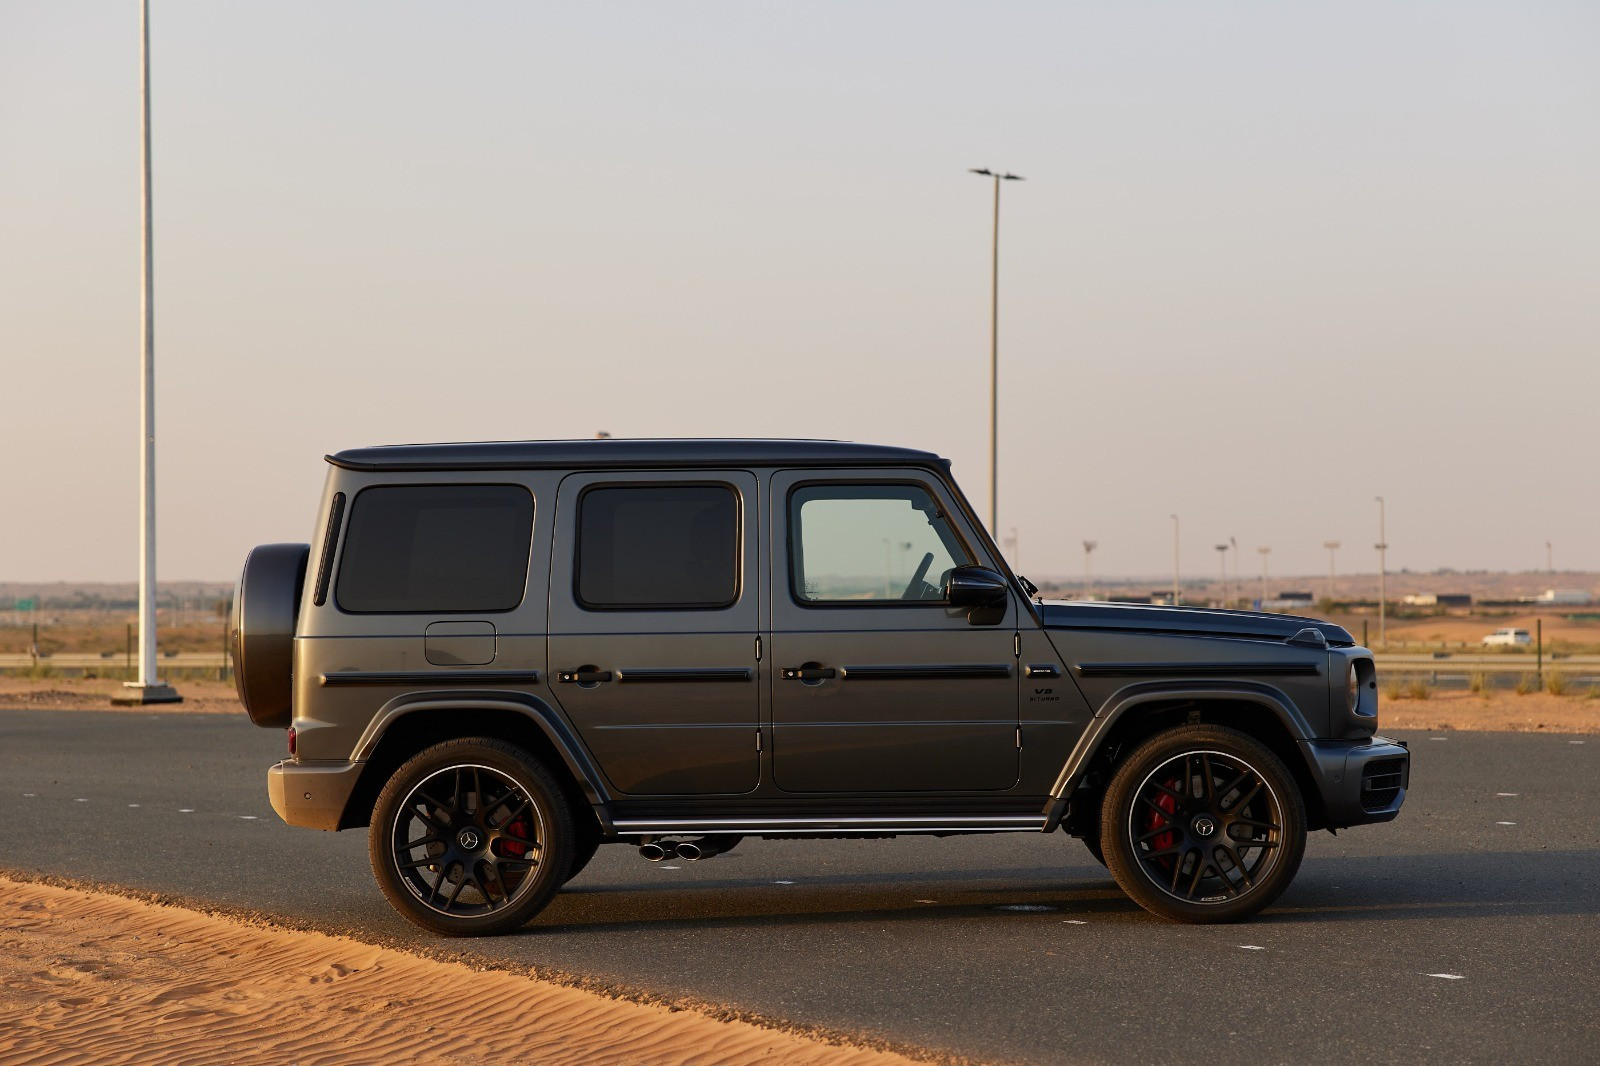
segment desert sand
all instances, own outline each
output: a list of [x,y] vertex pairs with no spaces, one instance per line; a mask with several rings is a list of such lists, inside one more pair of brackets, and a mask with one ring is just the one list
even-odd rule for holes
[[38,1063],[259,1062],[263,1063],[480,1062],[560,1064],[672,1064],[676,1066],[759,1063],[829,1066],[898,1066],[915,1061],[890,1051],[831,1043],[801,1034],[654,1004],[621,1000],[516,974],[429,959],[340,937],[283,929],[85,889],[0,878],[0,1061]]

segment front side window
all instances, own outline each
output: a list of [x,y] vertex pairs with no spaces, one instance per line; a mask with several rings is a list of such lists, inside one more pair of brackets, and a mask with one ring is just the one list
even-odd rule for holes
[[353,504],[336,587],[337,606],[350,613],[475,613],[511,610],[522,601],[530,557],[534,501],[527,489],[510,485],[375,486],[358,493]]
[[970,563],[971,559],[932,495],[922,486],[898,484],[836,484],[802,486],[791,494],[789,508],[792,589],[799,602],[810,604],[853,604],[915,601],[942,602],[945,578],[951,568]]
[[738,497],[732,487],[723,484],[607,486],[588,489],[579,499],[576,595],[580,605],[590,609],[712,609],[730,606],[738,599],[740,558]]

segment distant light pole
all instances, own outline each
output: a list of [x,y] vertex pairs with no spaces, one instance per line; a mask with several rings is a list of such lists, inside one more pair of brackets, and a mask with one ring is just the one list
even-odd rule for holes
[[1268,546],[1262,546],[1257,549],[1261,556],[1262,562],[1261,589],[1260,604],[1263,611],[1267,602],[1268,572],[1268,560],[1272,549]]
[[1379,647],[1386,647],[1386,552],[1388,546],[1386,542],[1386,502],[1383,496],[1375,497],[1379,510],[1380,535],[1375,547],[1379,554],[1380,562],[1379,610],[1380,622]]
[[1545,544],[1547,555],[1547,572],[1554,575],[1553,560],[1553,555],[1552,542],[1548,539]]
[[1176,513],[1169,515],[1173,523],[1173,571],[1172,602],[1175,607],[1181,605],[1179,571],[1179,517]]
[[1329,551],[1329,578],[1327,599],[1331,605],[1335,595],[1335,554],[1341,546],[1341,542],[1333,540],[1324,542],[1323,547]]
[[992,250],[991,295],[991,350],[990,459],[991,468],[989,522],[991,536],[998,536],[998,314],[998,259],[1000,216],[1000,191],[1002,182],[1025,180],[1020,176],[1007,172],[1003,173],[985,168],[969,168],[969,172],[994,179]]
[[1219,563],[1221,574],[1221,589],[1224,607],[1229,604],[1227,581],[1227,553],[1229,546],[1225,544],[1216,544],[1215,548],[1219,555]]
[[1008,555],[1013,571],[1020,572],[1021,568],[1020,555],[1020,538],[1016,527],[1011,527],[1009,536],[1004,539],[1003,545]]
[[1091,560],[1092,554],[1098,546],[1098,542],[1094,540],[1084,540],[1082,543],[1085,555],[1085,583],[1086,589],[1085,598],[1091,601],[1095,599]]
[[1233,564],[1232,568],[1233,580],[1229,583],[1228,591],[1230,603],[1234,600],[1234,593],[1239,587],[1239,556],[1236,538],[1230,535],[1229,546],[1233,556]]
[[142,222],[141,373],[142,395],[140,426],[141,454],[139,608],[139,679],[125,683],[122,693],[112,699],[118,704],[140,704],[180,702],[181,698],[171,687],[157,679],[156,598],[155,416],[151,129],[150,34],[149,0],[141,0],[141,180]]

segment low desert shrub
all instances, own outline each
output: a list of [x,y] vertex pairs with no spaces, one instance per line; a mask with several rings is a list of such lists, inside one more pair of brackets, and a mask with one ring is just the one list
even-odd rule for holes
[[1520,675],[1517,681],[1515,690],[1518,695],[1526,695],[1531,694],[1539,690],[1538,674],[1531,672],[1527,672]]
[[1545,676],[1545,688],[1552,695],[1559,696],[1566,695],[1570,690],[1570,685],[1564,674],[1558,670],[1551,670]]
[[1384,679],[1383,694],[1386,700],[1396,700],[1405,698],[1406,692],[1406,684],[1404,679],[1396,676],[1391,676]]
[[1490,686],[1488,674],[1480,671],[1472,673],[1469,677],[1469,689],[1473,694],[1480,695],[1484,695],[1488,690]]
[[1411,680],[1406,687],[1406,694],[1409,699],[1426,700],[1432,696],[1432,688],[1426,680],[1419,677]]

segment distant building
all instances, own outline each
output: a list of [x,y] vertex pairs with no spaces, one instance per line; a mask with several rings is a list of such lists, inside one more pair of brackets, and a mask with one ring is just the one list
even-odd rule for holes
[[1576,606],[1589,605],[1594,602],[1594,597],[1589,591],[1580,589],[1547,589],[1535,598],[1537,603],[1556,605],[1572,605]]
[[1424,593],[1403,596],[1401,603],[1406,606],[1425,607],[1467,608],[1472,606],[1473,600],[1472,594],[1460,593]]

